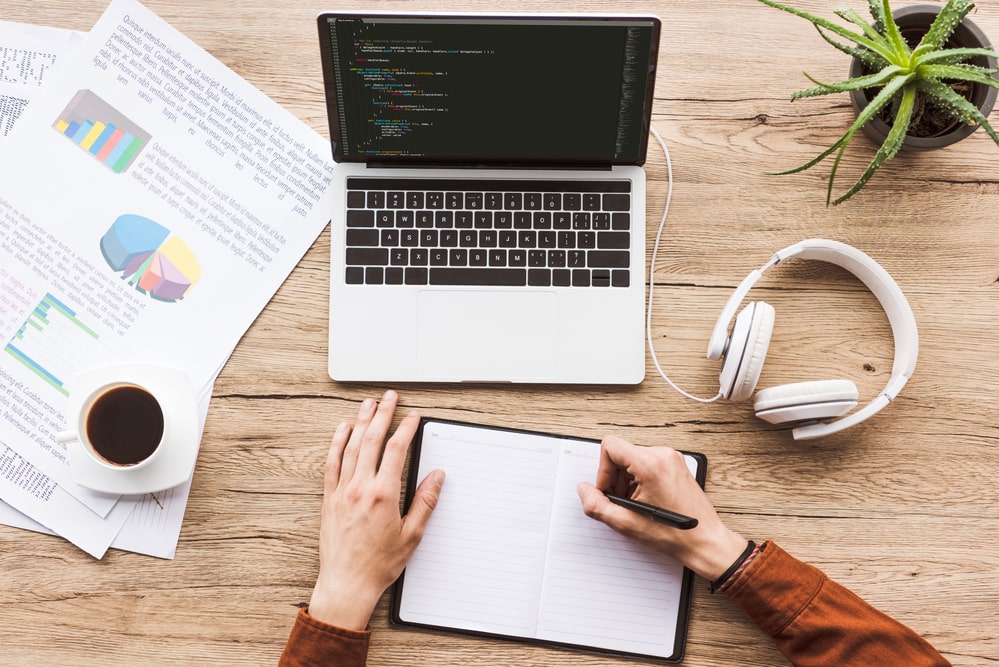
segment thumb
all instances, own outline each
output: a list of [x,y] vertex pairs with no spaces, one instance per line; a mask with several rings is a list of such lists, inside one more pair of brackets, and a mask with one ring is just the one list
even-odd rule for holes
[[577,492],[582,503],[584,514],[605,524],[616,531],[626,535],[632,535],[637,528],[636,519],[643,519],[633,512],[612,503],[605,495],[593,485],[586,482],[580,482],[577,486]]
[[420,537],[433,511],[437,506],[445,477],[444,471],[439,469],[431,472],[420,484],[415,493],[408,513],[405,519],[406,530]]

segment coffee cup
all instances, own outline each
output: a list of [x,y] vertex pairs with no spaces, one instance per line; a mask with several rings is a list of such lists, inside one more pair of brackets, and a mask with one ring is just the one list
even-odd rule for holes
[[57,434],[56,439],[62,443],[79,442],[86,453],[100,466],[114,470],[133,470],[147,466],[158,457],[167,438],[168,424],[161,401],[151,389],[135,381],[108,381],[91,390],[78,405],[79,409],[73,414],[67,415],[68,431]]

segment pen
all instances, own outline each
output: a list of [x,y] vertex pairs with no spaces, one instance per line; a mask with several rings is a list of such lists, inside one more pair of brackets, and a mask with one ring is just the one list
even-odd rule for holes
[[605,492],[605,496],[613,503],[647,516],[656,522],[679,529],[685,530],[695,528],[698,524],[698,519],[652,505],[638,501],[614,495]]

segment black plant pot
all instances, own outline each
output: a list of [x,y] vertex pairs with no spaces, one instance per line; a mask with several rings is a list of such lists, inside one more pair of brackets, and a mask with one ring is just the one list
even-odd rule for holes
[[[941,148],[957,142],[973,133],[979,127],[955,120],[955,124],[950,128],[934,136],[922,137],[907,135],[902,143],[904,149],[925,150]],[[903,35],[908,32],[926,33],[939,11],[939,5],[918,4],[900,8],[891,14]],[[955,29],[947,45],[951,47],[978,48],[991,46],[987,37],[970,19],[966,18]],[[997,89],[981,84],[974,84],[970,101],[987,117],[995,104],[997,97]],[[889,125],[877,118],[873,118],[863,126],[862,131],[867,137],[879,145],[883,143],[890,129]],[[851,98],[855,109],[858,113],[869,103],[868,90],[851,91]],[[990,68],[996,68],[996,58],[979,56],[969,61],[973,64]],[[863,74],[863,64],[854,58],[850,71],[850,78]]]

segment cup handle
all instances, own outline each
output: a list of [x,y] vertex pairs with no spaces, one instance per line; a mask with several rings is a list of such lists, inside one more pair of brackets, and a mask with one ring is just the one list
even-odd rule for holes
[[69,442],[78,440],[76,433],[69,431],[64,431],[56,434],[55,436],[55,440],[60,443],[65,444]]

